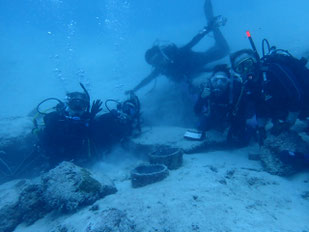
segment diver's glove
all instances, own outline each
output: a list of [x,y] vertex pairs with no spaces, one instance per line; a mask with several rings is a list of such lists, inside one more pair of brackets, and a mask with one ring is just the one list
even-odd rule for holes
[[204,83],[202,83],[200,87],[201,89],[201,95],[200,95],[202,99],[204,99],[210,96],[211,92],[209,87]]
[[203,30],[204,30],[204,32],[212,30],[215,28],[222,27],[220,26],[225,26],[227,22],[227,18],[226,18],[221,15],[217,15],[219,16],[214,17]]
[[210,89],[206,87],[205,87],[201,94],[201,98],[204,98],[202,99],[209,97],[211,93]]
[[100,100],[96,100],[94,101],[93,102],[91,108],[90,115],[91,119],[94,119],[97,113],[98,113],[102,110],[101,105],[102,107],[102,101]]
[[124,113],[120,110],[113,109],[113,110],[110,111],[110,112],[116,120],[122,124],[126,124],[129,120],[129,119],[128,115]]

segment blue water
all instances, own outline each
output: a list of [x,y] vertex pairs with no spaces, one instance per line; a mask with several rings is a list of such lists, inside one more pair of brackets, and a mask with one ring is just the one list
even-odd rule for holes
[[[63,97],[66,91],[79,90],[78,81],[85,83],[93,97],[104,99],[112,97],[123,98],[123,92],[131,88],[140,80],[150,72],[151,68],[144,62],[144,52],[157,39],[172,41],[179,45],[186,44],[206,23],[203,11],[203,0],[196,0],[192,1],[182,0],[96,0],[90,1],[74,0],[0,0],[0,96],[1,102],[0,117],[27,115],[40,100],[50,96]],[[222,30],[230,45],[232,51],[250,46],[245,36],[245,30],[250,29],[259,47],[262,38],[267,37],[271,43],[286,49],[299,56],[308,51],[309,32],[307,22],[309,22],[309,2],[305,0],[290,1],[286,0],[253,0],[249,1],[241,0],[213,0],[215,14],[222,14],[228,18],[228,23]],[[213,40],[209,36],[196,49],[204,49],[212,44]]]
[[[144,61],[144,53],[157,39],[173,42],[180,46],[185,44],[201,29],[207,24],[202,7],[205,0],[51,0],[0,0],[0,119],[15,116],[27,116],[39,102],[48,97],[55,97],[63,99],[67,91],[80,91],[79,81],[84,83],[93,99],[102,99],[113,98],[121,100],[125,98],[124,92],[134,86],[151,71],[151,67]],[[293,208],[305,210],[307,203],[300,203],[296,200],[305,188],[305,181],[300,180],[285,179],[282,185],[272,182],[279,187],[266,189],[264,193],[258,188],[249,193],[242,185],[247,175],[240,167],[253,167],[252,171],[260,168],[259,164],[251,162],[247,165],[247,150],[240,154],[230,151],[226,153],[215,152],[206,155],[198,154],[185,160],[183,179],[175,174],[170,175],[179,183],[179,191],[172,188],[176,196],[187,187],[182,185],[185,180],[193,186],[188,192],[188,199],[192,197],[191,193],[200,190],[201,186],[205,187],[204,193],[208,193],[208,183],[212,184],[212,175],[208,175],[206,164],[215,164],[223,178],[224,172],[235,166],[240,173],[244,172],[236,184],[222,187],[223,200],[227,200],[220,209],[233,216],[229,218],[216,217],[218,207],[209,208],[208,217],[203,214],[199,215],[200,209],[184,212],[198,221],[204,215],[207,221],[204,226],[215,224],[224,227],[226,221],[233,225],[238,223],[253,227],[278,222],[270,227],[276,227],[284,218],[290,218],[289,211],[299,217],[286,222],[288,227],[307,228],[308,213],[295,212]],[[244,48],[250,48],[245,32],[250,30],[259,50],[263,38],[268,38],[271,44],[289,51],[298,57],[309,53],[309,32],[308,28],[309,16],[309,0],[213,0],[215,15],[224,15],[229,20],[222,31],[228,42],[232,52]],[[179,89],[165,78],[159,77],[156,84],[152,83],[138,92],[142,105],[143,116],[146,123],[154,125],[158,123],[179,126],[181,121],[183,127],[187,128],[195,126],[192,107],[194,100],[187,97],[186,93],[179,84]],[[240,212],[247,212],[245,208],[255,204],[262,209],[256,214],[238,214],[238,208],[233,209],[228,205],[248,194],[248,204],[239,205]],[[197,51],[204,51],[214,43],[211,34],[193,49]],[[166,196],[167,201],[172,199],[168,206],[173,206],[175,198],[172,194],[166,194],[164,189],[159,189],[159,195],[155,191],[155,196]],[[279,209],[271,213],[272,208],[261,204],[260,198],[274,203],[269,205]],[[108,174],[117,176],[123,169],[117,162],[117,167]],[[205,209],[221,199],[205,199]],[[115,156],[124,163],[122,150],[114,152]],[[233,189],[234,185],[243,195],[238,196]],[[165,207],[172,212],[179,208]],[[263,176],[261,171],[252,175]],[[194,178],[197,182],[189,180],[186,176]],[[227,57],[219,62],[229,62]],[[253,224],[249,221],[257,215]],[[116,196],[111,205],[119,200]],[[194,227],[191,221],[186,224],[190,226]],[[208,221],[211,217],[218,221]],[[288,191],[274,192],[278,189]],[[169,215],[167,211],[160,216]],[[278,177],[272,176],[270,181]],[[231,195],[225,195],[229,190]],[[280,215],[278,220],[275,215]],[[308,186],[308,176],[306,182]]]

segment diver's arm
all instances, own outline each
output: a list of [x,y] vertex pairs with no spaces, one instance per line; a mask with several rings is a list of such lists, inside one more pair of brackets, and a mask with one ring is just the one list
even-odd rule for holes
[[131,90],[134,92],[136,92],[137,91],[148,84],[157,77],[160,73],[161,72],[157,69],[155,69],[145,78],[136,86]]
[[191,41],[182,48],[191,49],[196,45],[196,44],[200,42],[201,39],[205,37],[205,35],[206,35],[212,30],[210,30],[206,27],[202,29],[197,35],[193,37]]
[[209,97],[204,98],[201,96],[200,95],[197,101],[194,106],[194,113],[198,116],[200,116],[208,112],[209,108]]

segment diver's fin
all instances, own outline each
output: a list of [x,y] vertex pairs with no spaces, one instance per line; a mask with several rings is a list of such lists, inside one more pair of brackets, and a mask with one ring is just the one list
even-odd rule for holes
[[211,0],[205,0],[204,7],[204,11],[206,19],[208,23],[212,22],[214,17],[213,9]]

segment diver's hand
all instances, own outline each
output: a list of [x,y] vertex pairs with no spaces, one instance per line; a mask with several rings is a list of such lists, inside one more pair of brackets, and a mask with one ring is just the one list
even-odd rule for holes
[[92,119],[94,119],[94,118],[98,112],[99,113],[102,109],[101,107],[102,105],[102,101],[100,100],[97,100],[93,101],[91,108],[90,114]]
[[201,95],[200,95],[202,99],[204,99],[210,96],[211,92],[209,87],[208,87],[206,83],[202,83],[200,87],[201,91]]
[[209,88],[204,88],[204,89],[201,95],[202,98],[206,98],[209,97],[211,92]]
[[123,124],[126,124],[129,120],[129,119],[128,115],[124,113],[119,110],[116,110],[114,109],[110,111],[110,112],[117,121]]
[[204,30],[205,30],[209,31],[222,26],[225,26],[227,22],[227,18],[226,18],[221,15],[214,17],[211,21],[210,20],[208,24],[205,28],[204,26]]

